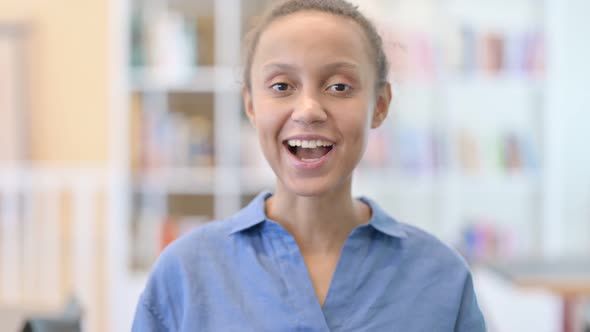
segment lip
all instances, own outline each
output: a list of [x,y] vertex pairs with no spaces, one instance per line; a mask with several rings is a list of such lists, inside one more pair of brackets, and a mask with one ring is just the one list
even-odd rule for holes
[[[307,134],[297,135],[291,136],[285,139],[282,144],[285,151],[294,168],[302,170],[312,170],[320,168],[327,162],[336,146],[334,141],[324,136],[319,135]],[[289,140],[320,140],[327,141],[332,143],[332,149],[316,161],[312,162],[305,162],[301,160],[295,156],[289,151],[286,142]]]
[[324,136],[312,134],[299,134],[301,135],[296,135],[290,136],[284,139],[283,142],[285,142],[289,140],[321,140],[326,141],[332,143],[332,145],[336,145],[334,141],[334,140],[331,139]]
[[316,161],[312,162],[306,162],[302,161],[295,156],[289,152],[287,147],[284,147],[292,164],[296,169],[307,170],[317,169],[322,167],[327,161],[328,159],[331,155],[334,148],[331,149],[331,150]]

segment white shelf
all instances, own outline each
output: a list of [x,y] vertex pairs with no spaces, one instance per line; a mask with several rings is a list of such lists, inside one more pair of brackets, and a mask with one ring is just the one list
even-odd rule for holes
[[454,74],[447,77],[444,83],[447,83],[452,88],[474,89],[490,91],[503,91],[517,89],[521,90],[522,89],[540,91],[543,89],[544,83],[543,79],[530,76],[526,74],[507,74],[503,73],[495,74],[475,73],[473,74]]
[[541,184],[539,176],[535,174],[520,173],[510,174],[485,174],[473,175],[453,173],[433,174],[405,174],[394,168],[384,168],[370,169],[359,169],[355,174],[354,181],[357,188],[362,189],[373,188],[380,193],[405,194],[414,195],[419,194],[430,195],[445,190],[458,195],[469,194],[491,194],[498,195],[518,193],[536,194],[540,190]]
[[466,175],[452,176],[450,182],[454,186],[456,191],[469,195],[476,194],[485,194],[504,195],[516,193],[533,194],[538,193],[541,188],[541,182],[540,177],[534,174],[522,174],[486,175]]
[[493,89],[520,88],[541,90],[544,86],[546,80],[526,73],[521,74],[507,73],[490,74],[479,72],[475,72],[470,74],[458,73],[451,73],[449,69],[449,73],[442,74],[437,77],[427,78],[409,78],[398,82],[394,82],[392,86],[414,89],[438,89],[442,86],[448,85],[458,88],[470,88],[474,87],[478,88]]
[[254,194],[259,192],[263,190],[272,190],[275,185],[275,176],[273,172],[268,166],[264,168],[243,168],[240,170],[241,178],[241,187],[243,192],[249,194]]
[[[197,195],[234,194],[238,193],[249,194],[257,193],[263,190],[271,190],[274,186],[274,175],[270,168],[210,167],[171,167],[169,168],[161,168],[142,172],[136,179],[136,189],[149,192],[157,191],[161,193]],[[234,177],[239,176],[239,183],[228,184],[219,186],[215,179]]]
[[170,68],[135,68],[131,70],[131,90],[135,92],[194,92],[211,93],[227,91],[234,92],[239,91],[240,87],[239,78],[239,68],[204,66],[199,67],[192,67],[173,69],[174,74],[171,74]]
[[[485,174],[473,175],[452,173],[434,174],[406,174],[395,168],[364,168],[356,171],[354,177],[355,188],[363,189],[372,188],[381,193],[433,194],[445,188],[459,194],[487,194],[536,193],[540,188],[540,179],[537,175],[524,173],[506,174]],[[275,184],[275,176],[270,168],[229,167],[225,168],[203,167],[190,168],[186,167],[171,167],[146,171],[136,178],[137,188],[147,191],[155,191],[165,193],[204,195],[245,193],[250,194],[272,189]],[[228,177],[239,176],[240,183],[227,188],[219,188],[215,183],[216,177]]]
[[152,192],[183,194],[205,195],[214,193],[214,182],[216,169],[207,167],[196,168],[176,167],[170,167],[151,170],[142,172],[136,179],[136,188],[143,191]]

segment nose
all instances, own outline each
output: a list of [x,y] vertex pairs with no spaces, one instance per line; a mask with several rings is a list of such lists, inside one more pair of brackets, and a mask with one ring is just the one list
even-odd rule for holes
[[309,125],[314,123],[326,121],[327,115],[318,97],[314,92],[310,91],[305,91],[300,94],[293,111],[290,117],[296,122],[305,125]]

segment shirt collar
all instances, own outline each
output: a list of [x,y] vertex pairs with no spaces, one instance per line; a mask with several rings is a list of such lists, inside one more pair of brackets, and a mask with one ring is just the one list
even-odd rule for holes
[[265,207],[265,200],[271,196],[273,196],[271,192],[264,191],[260,193],[245,207],[233,216],[234,221],[234,225],[231,229],[230,234],[232,234],[243,231],[261,223],[266,220]]
[[407,235],[403,228],[403,224],[402,224],[392,217],[386,212],[375,202],[365,197],[360,197],[359,199],[368,205],[371,209],[371,217],[369,223],[372,227],[381,232],[392,237],[403,238],[407,237]]
[[[229,234],[232,234],[246,230],[255,226],[267,220],[265,212],[265,200],[270,197],[273,193],[265,191],[260,193],[244,208],[234,215],[234,224]],[[390,216],[375,202],[365,197],[358,198],[368,205],[371,209],[372,214],[369,223],[372,227],[381,232],[390,236],[404,239],[407,235],[402,226],[399,222]]]

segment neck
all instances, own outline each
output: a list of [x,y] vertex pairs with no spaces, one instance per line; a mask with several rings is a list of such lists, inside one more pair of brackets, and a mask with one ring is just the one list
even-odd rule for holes
[[275,194],[266,201],[266,212],[268,217],[282,225],[295,239],[302,253],[319,254],[339,254],[347,237],[354,228],[367,222],[370,217],[370,210],[368,206],[352,197],[350,183],[346,184],[343,189],[317,196],[301,196],[286,190],[279,181]]

